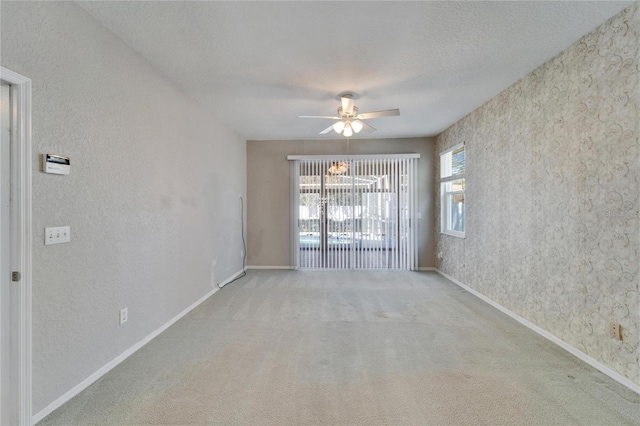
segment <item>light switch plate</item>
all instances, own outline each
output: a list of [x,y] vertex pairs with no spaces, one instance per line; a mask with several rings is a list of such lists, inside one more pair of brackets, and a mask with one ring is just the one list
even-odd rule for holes
[[70,242],[70,226],[64,226],[62,227],[53,227],[45,228],[45,245],[50,245]]

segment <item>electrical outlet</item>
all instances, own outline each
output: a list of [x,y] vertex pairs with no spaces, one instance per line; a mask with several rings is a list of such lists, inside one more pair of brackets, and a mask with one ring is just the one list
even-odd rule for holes
[[443,259],[443,252],[438,252],[437,254],[437,258],[439,259]]
[[240,253],[240,257],[243,257],[244,255],[244,250],[241,250]]
[[241,198],[242,200],[243,196],[242,193],[239,193],[239,198]]
[[611,320],[609,327],[610,336],[618,340],[623,340],[622,337],[622,329],[621,325],[612,321]]
[[121,309],[119,319],[120,325],[122,325],[127,322],[128,318],[128,308],[124,307],[126,308]]

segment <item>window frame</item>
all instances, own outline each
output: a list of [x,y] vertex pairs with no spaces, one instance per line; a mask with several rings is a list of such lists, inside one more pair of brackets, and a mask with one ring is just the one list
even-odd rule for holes
[[[466,226],[466,204],[463,213],[464,231],[457,231],[449,229],[450,209],[448,201],[448,197],[460,194],[465,195],[466,185],[466,180],[465,176],[466,172],[466,147],[464,142],[456,145],[440,153],[440,187],[441,207],[440,212],[441,216],[440,233],[460,238],[465,238]],[[442,177],[442,164],[443,156],[464,147],[465,157],[465,172],[445,177]],[[454,191],[445,191],[446,184],[457,180],[463,180],[465,189]]]

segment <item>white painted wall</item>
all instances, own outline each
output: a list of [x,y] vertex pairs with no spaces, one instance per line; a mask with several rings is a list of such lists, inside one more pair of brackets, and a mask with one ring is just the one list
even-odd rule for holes
[[[240,208],[238,192],[245,193],[246,148],[239,136],[211,115],[76,4],[68,2],[3,2],[1,19],[2,65],[33,79],[33,248],[34,414],[152,332],[241,268]],[[54,153],[71,157],[72,171],[68,177],[41,173],[39,154]],[[71,225],[72,243],[44,247],[44,226]],[[128,306],[130,320],[123,327],[118,324],[118,310]]]

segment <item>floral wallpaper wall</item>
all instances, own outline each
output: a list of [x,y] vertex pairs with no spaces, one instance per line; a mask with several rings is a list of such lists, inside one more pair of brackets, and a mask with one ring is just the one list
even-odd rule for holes
[[[640,385],[640,310],[639,293],[640,271],[640,9],[636,2],[441,134],[437,140],[437,153],[461,142],[466,142],[466,239],[439,234],[439,216],[437,222],[438,250],[444,256],[437,266],[441,270],[558,337]],[[623,342],[608,337],[609,320],[622,324]]]

